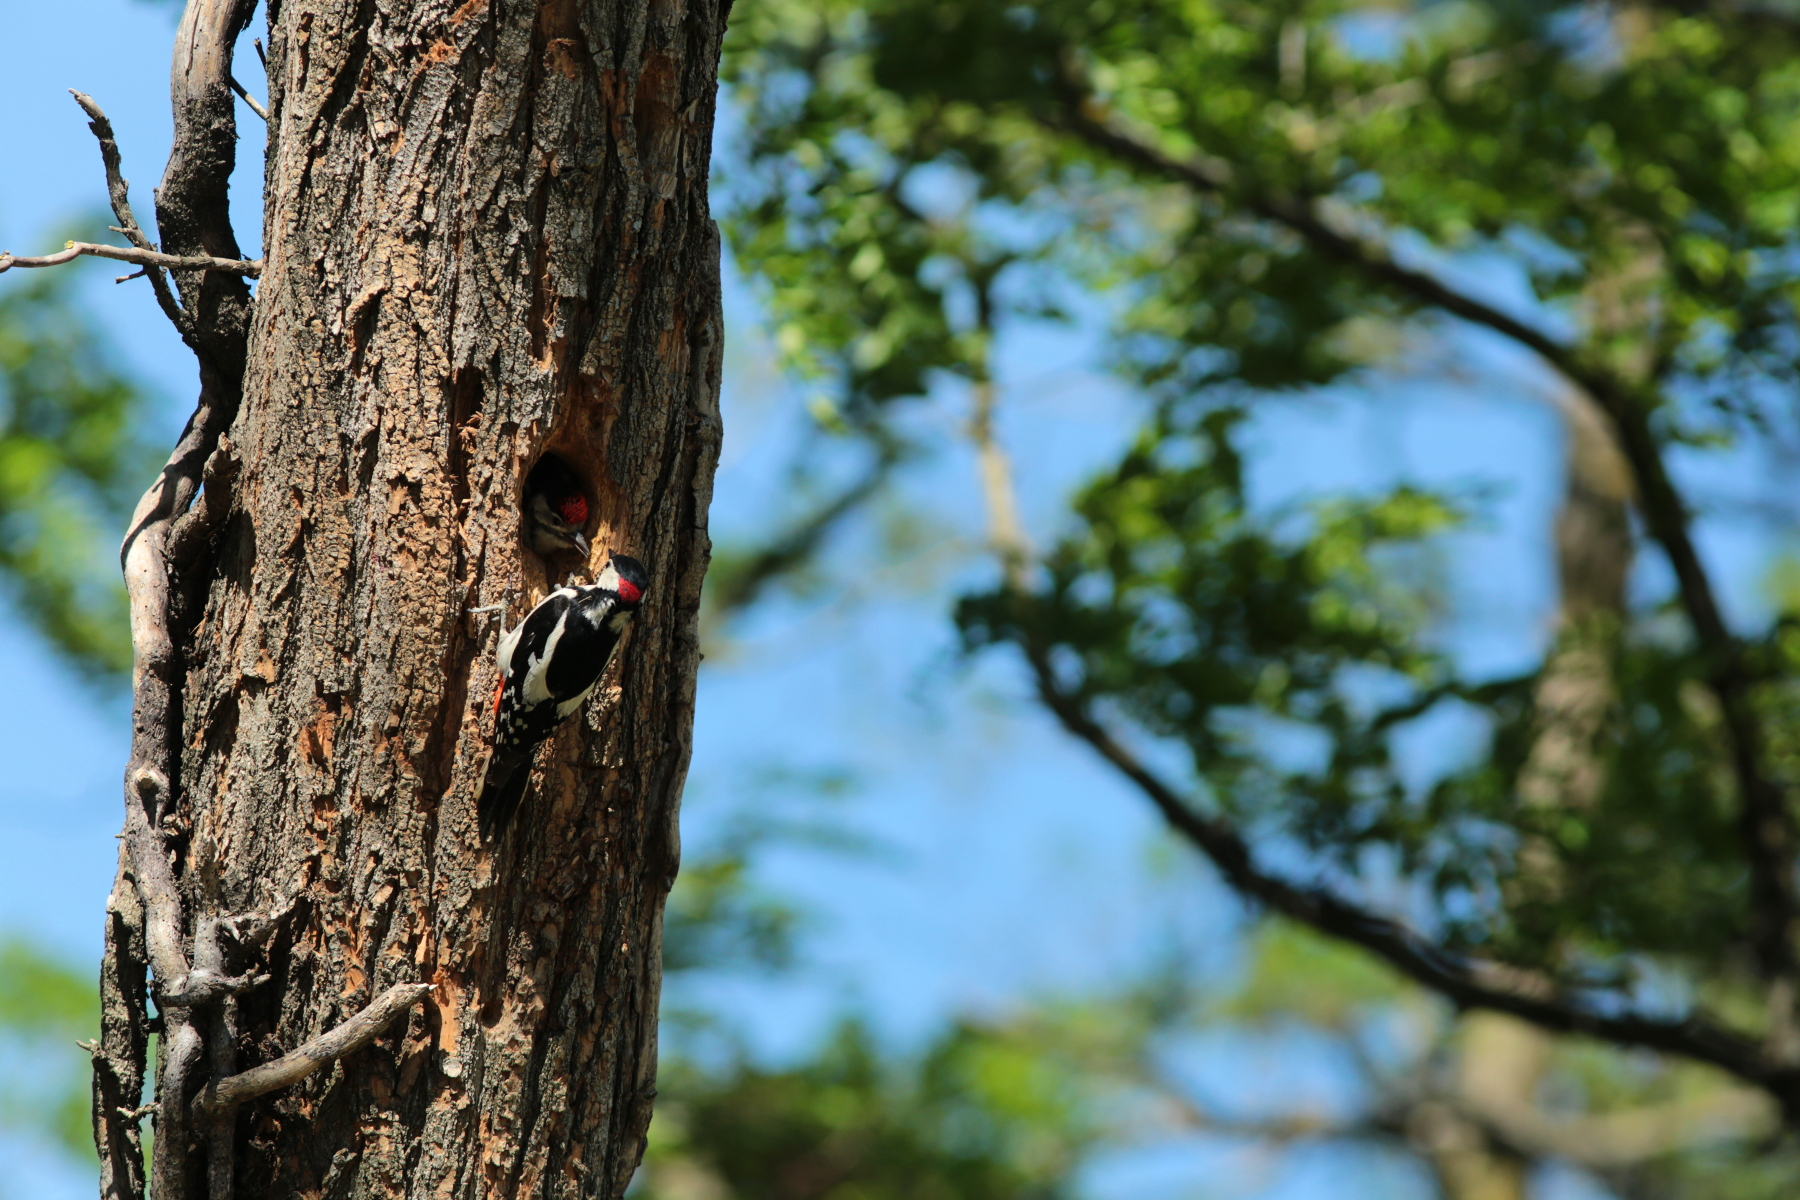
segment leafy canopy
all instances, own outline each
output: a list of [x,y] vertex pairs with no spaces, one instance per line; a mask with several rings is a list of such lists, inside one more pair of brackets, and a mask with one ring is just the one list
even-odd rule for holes
[[[1800,166],[1800,26],[1777,10],[1732,5],[1599,9],[1557,4],[1232,3],[1227,0],[1046,0],[1042,3],[837,2],[750,5],[735,12],[725,71],[745,115],[744,147],[723,157],[727,230],[740,264],[761,286],[792,364],[831,390],[844,435],[894,427],[943,380],[989,383],[994,340],[1011,328],[1080,311],[1107,325],[1110,363],[1144,394],[1144,427],[1123,458],[1085,486],[1024,590],[1004,585],[963,600],[957,616],[971,648],[1011,646],[1050,666],[1058,688],[1134,743],[1183,755],[1177,779],[1193,808],[1224,817],[1305,882],[1415,889],[1407,915],[1440,941],[1590,985],[1628,984],[1651,961],[1674,969],[1687,994],[1744,998],[1754,929],[1739,772],[1721,711],[1760,729],[1760,773],[1784,789],[1794,777],[1792,635],[1782,629],[1741,631],[1757,680],[1739,709],[1672,599],[1562,630],[1562,643],[1597,646],[1617,700],[1586,745],[1604,784],[1579,802],[1526,803],[1520,783],[1545,719],[1534,701],[1542,677],[1469,678],[1443,649],[1436,538],[1480,506],[1417,492],[1326,498],[1300,511],[1268,512],[1245,487],[1243,422],[1279,397],[1336,384],[1379,398],[1398,371],[1435,371],[1448,386],[1529,389],[1520,349],[1613,398],[1641,475],[1674,448],[1782,444],[1793,434]],[[1487,729],[1485,748],[1421,785],[1397,762],[1397,736],[1454,709]],[[1643,551],[1654,557],[1683,517],[1664,508]],[[1030,405],[1001,381],[1002,404]]]

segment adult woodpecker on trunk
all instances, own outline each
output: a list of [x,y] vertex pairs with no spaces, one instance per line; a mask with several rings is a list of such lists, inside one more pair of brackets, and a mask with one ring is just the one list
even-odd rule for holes
[[593,585],[559,587],[534,608],[517,627],[502,637],[496,654],[500,675],[495,698],[495,727],[493,747],[478,805],[480,829],[484,839],[502,833],[523,797],[536,747],[583,704],[604,673],[649,584],[646,570],[637,559],[614,553]]

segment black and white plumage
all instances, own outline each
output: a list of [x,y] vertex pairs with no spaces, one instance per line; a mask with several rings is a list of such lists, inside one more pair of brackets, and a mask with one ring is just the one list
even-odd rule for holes
[[493,748],[477,810],[483,837],[501,833],[522,800],[536,746],[580,708],[604,672],[648,585],[647,572],[635,558],[614,554],[593,585],[561,587],[549,595],[500,641],[496,656],[500,671]]

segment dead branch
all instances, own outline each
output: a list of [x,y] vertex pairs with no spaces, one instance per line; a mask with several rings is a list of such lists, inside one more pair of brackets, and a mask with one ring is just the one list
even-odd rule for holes
[[[109,201],[119,225],[113,228],[139,249],[153,252],[158,249],[138,225],[129,202],[129,183],[122,175],[122,161],[109,119],[89,96],[71,89],[72,96],[90,119],[89,127],[99,143],[108,187]],[[189,333],[189,320],[178,304],[161,269],[147,264],[139,272],[147,275],[160,308],[185,339]]]
[[[269,114],[264,106],[252,97],[248,93],[235,77],[231,76],[229,80],[229,84],[235,94],[265,122],[269,121]],[[256,42],[260,49],[260,41]]]
[[83,256],[92,256],[168,270],[221,271],[253,278],[260,276],[262,265],[260,260],[225,259],[208,256],[176,256],[155,251],[72,241],[66,243],[64,250],[45,256],[18,256],[0,250],[0,274],[12,268],[41,268],[63,265]]
[[173,522],[169,535],[167,551],[170,563],[179,569],[195,561],[223,522],[231,507],[234,483],[241,464],[229,439],[221,433],[216,448],[207,459],[202,474],[203,486],[197,503]]
[[132,872],[146,912],[146,938],[150,963],[156,975],[159,993],[166,996],[172,991],[178,996],[191,971],[183,943],[182,901],[161,831],[152,821],[150,814],[160,806],[170,784],[161,771],[146,766],[137,771],[131,782],[135,795],[129,798],[124,840],[131,859]]
[[119,865],[107,907],[105,947],[100,980],[101,1036],[91,1047],[93,1074],[93,1126],[100,1167],[100,1194],[103,1200],[134,1200],[144,1193],[144,1155],[136,1112],[144,1083],[149,1020],[147,1011],[143,907],[130,874],[128,851],[121,845]]
[[214,1120],[253,1098],[297,1082],[321,1067],[356,1050],[373,1040],[388,1024],[434,988],[434,984],[412,983],[393,985],[362,1010],[338,1026],[274,1061],[208,1084],[194,1102],[194,1112]]
[[[180,769],[180,630],[172,630],[172,566],[187,565],[230,503],[230,449],[219,455],[221,436],[239,407],[246,354],[251,297],[242,277],[258,274],[261,265],[238,259],[227,208],[235,138],[229,79],[232,41],[248,20],[254,0],[191,0],[176,39],[172,86],[176,138],[156,206],[167,254],[152,245],[131,214],[110,125],[92,100],[77,94],[99,140],[118,227],[134,249],[77,244],[43,259],[0,258],[0,267],[56,265],[87,253],[145,266],[162,306],[200,362],[201,389],[195,410],[161,473],[138,503],[121,548],[134,647],[132,750],[126,773],[125,848],[143,911],[143,938],[163,1025],[155,1146],[148,1185],[154,1200],[185,1200],[188,1194],[192,1077],[206,1057],[209,1030],[216,1067],[232,1067],[234,997],[267,977],[229,975],[219,941],[220,917],[205,918],[196,924],[192,964],[183,943],[187,917],[161,820],[176,804]],[[215,1200],[229,1200],[232,1166],[228,1135],[209,1139],[211,1192]],[[145,1183],[125,1169],[105,1172],[111,1198],[141,1200]],[[206,465],[220,495],[183,523],[174,547],[170,539],[201,489]],[[128,976],[129,949],[110,937],[103,976]],[[132,1136],[105,1113],[107,1143],[127,1144]],[[178,306],[161,272],[174,270],[183,303]],[[172,547],[184,552],[181,563],[171,562]]]

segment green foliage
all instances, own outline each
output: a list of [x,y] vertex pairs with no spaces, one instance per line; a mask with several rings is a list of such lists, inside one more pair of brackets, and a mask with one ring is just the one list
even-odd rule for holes
[[712,854],[684,863],[665,910],[663,948],[664,972],[703,968],[716,969],[748,965],[769,969],[783,968],[791,963],[797,915],[789,905],[757,888],[749,876],[750,855],[755,840],[733,839],[734,843]]
[[[1367,840],[1396,841],[1418,863],[1451,831],[1405,787],[1388,734],[1449,696],[1472,696],[1414,636],[1430,608],[1416,576],[1422,540],[1453,522],[1452,510],[1429,496],[1404,491],[1374,502],[1342,501],[1264,520],[1249,512],[1230,412],[1209,411],[1195,421],[1167,410],[1115,470],[1086,487],[1073,506],[1080,525],[1044,558],[1044,586],[1026,601],[1006,589],[964,599],[957,616],[970,648],[1010,643],[1049,654],[1069,693],[1116,708],[1148,732],[1184,744],[1208,800],[1223,812],[1268,828],[1273,817],[1314,848],[1349,854]],[[1464,861],[1463,879],[1479,868]]]
[[1359,1017],[1410,998],[1401,980],[1362,952],[1347,948],[1287,922],[1272,922],[1260,928],[1251,942],[1248,967],[1236,985],[1207,1008],[1212,1015],[1250,1023],[1298,1019],[1317,1027],[1344,1030],[1352,1027]]
[[[1304,512],[1261,513],[1246,493],[1235,429],[1260,395],[1344,381],[1370,387],[1444,328],[1417,291],[1358,261],[1345,238],[1381,243],[1401,262],[1448,270],[1470,253],[1507,261],[1536,291],[1540,320],[1574,326],[1573,355],[1659,404],[1666,437],[1711,440],[1782,427],[1799,331],[1792,233],[1800,206],[1800,25],[1723,10],[1603,20],[1566,7],[1058,0],[1036,3],[759,4],[734,26],[726,71],[747,111],[746,163],[724,169],[738,262],[764,284],[790,350],[816,365],[836,360],[850,408],[923,392],[934,372],[987,379],[989,340],[1010,323],[1056,315],[1075,291],[1099,289],[1112,307],[1114,363],[1157,401],[1126,457],[1082,491],[1028,601],[1002,590],[965,600],[958,617],[971,647],[1012,644],[1046,655],[1083,702],[1187,753],[1194,800],[1345,874],[1362,874],[1371,848],[1432,895],[1431,923],[1455,943],[1593,975],[1633,954],[1672,955],[1699,971],[1734,972],[1749,925],[1728,762],[1700,664],[1663,619],[1572,633],[1616,654],[1620,709],[1591,750],[1607,769],[1601,796],[1580,811],[1519,802],[1517,783],[1539,728],[1531,680],[1465,680],[1436,649],[1434,541],[1468,507],[1414,492],[1317,502]],[[1488,752],[1420,788],[1395,761],[1396,734],[1456,707],[1490,728]],[[1789,754],[1786,684],[1764,689],[1776,774]],[[1517,879],[1525,846],[1559,860],[1545,887]],[[1213,181],[1196,189],[1157,156]]]
[[690,1064],[666,1065],[659,1076],[659,1099],[645,1161],[645,1200],[678,1200],[699,1195],[740,1197],[744,1200],[823,1200],[1052,1198],[1069,1194],[1065,1181],[1084,1140],[1079,1097],[1069,1080],[1024,1047],[968,1026],[955,1028],[914,1062],[883,1062],[865,1028],[845,1024],[818,1058],[790,1070],[765,1070],[740,1061],[721,1071],[704,1072]]
[[[1482,514],[1479,502],[1401,489],[1272,509],[1247,489],[1245,420],[1273,397],[1332,385],[1380,403],[1396,372],[1437,371],[1446,388],[1519,384],[1491,344],[1513,318],[1566,348],[1566,363],[1640,405],[1658,449],[1791,445],[1800,342],[1800,24],[1786,8],[1533,3],[1172,0],[770,2],[735,12],[725,71],[746,117],[743,162],[723,161],[725,219],[740,266],[765,289],[785,349],[869,429],[897,424],[895,403],[945,382],[988,382],[997,337],[1075,310],[1109,323],[1111,365],[1145,392],[1147,417],[1131,447],[1076,494],[1024,590],[1000,586],[962,599],[956,616],[968,647],[1018,649],[1208,814],[1234,823],[1267,867],[1356,896],[1403,895],[1405,915],[1444,943],[1614,992],[1619,1004],[1693,994],[1756,1031],[1764,1004],[1747,967],[1752,926],[1738,782],[1716,688],[1718,666],[1697,653],[1681,609],[1657,600],[1561,630],[1545,663],[1586,655],[1603,701],[1569,748],[1599,784],[1545,797],[1533,756],[1558,718],[1543,674],[1470,678],[1444,650],[1443,534]],[[1341,1030],[1388,993],[1341,954],[1266,944],[1240,1010],[1291,1011]],[[1800,621],[1744,633],[1763,776],[1791,792],[1800,770]],[[1486,739],[1422,780],[1400,751],[1453,715]],[[1673,1194],[1723,1194],[1728,1155],[1655,1174]],[[1611,1062],[1616,1091],[1586,1090],[1596,1109],[1665,1095]],[[1001,402],[1031,418],[1031,396],[1000,379]],[[1453,316],[1491,326],[1478,339]]]
[[75,665],[94,677],[117,676],[129,669],[131,656],[124,595],[114,549],[136,498],[154,475],[154,457],[142,434],[146,398],[143,390],[110,366],[106,338],[81,311],[74,296],[74,267],[10,274],[0,289],[0,576],[23,612]]
[[76,1156],[92,1158],[93,1139],[89,1128],[88,1057],[75,1042],[93,1036],[100,1018],[94,982],[25,940],[0,937],[0,1123],[48,1137]]

